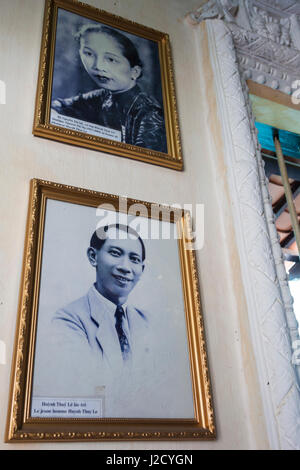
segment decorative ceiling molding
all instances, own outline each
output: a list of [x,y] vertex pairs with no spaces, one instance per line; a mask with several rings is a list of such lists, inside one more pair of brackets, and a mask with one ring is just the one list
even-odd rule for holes
[[300,81],[300,0],[209,0],[197,9],[186,16],[191,24],[197,24],[204,20],[217,18],[223,20],[231,31],[236,49],[240,67],[245,78],[281,91],[290,95],[297,86],[296,81]]

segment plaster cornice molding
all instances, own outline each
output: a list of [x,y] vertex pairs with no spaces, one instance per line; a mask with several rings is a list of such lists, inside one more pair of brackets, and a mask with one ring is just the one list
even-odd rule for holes
[[300,79],[300,2],[295,0],[210,0],[196,10],[187,15],[188,21],[192,24],[197,24],[204,20],[217,18],[223,20],[231,30],[241,71],[245,74],[245,78],[281,91],[289,95],[292,93],[295,82]]
[[298,367],[293,365],[291,343],[299,337],[281,251],[279,243],[259,145],[247,87],[245,80],[240,74],[234,38],[231,29],[222,21],[208,21],[207,26],[211,63],[214,71],[216,99],[221,118],[225,161],[227,169],[227,180],[231,195],[235,230],[248,309],[249,324],[256,361],[270,444],[272,449],[300,449],[300,392],[298,382]]

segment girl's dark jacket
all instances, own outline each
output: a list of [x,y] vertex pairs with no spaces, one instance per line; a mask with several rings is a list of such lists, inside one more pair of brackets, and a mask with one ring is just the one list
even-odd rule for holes
[[52,102],[52,108],[60,114],[96,124],[112,129],[120,131],[122,136],[122,141],[128,144],[166,153],[167,149],[166,134],[163,111],[158,102],[144,92],[137,85],[124,93],[113,93],[104,89],[98,89],[66,99],[57,99]]

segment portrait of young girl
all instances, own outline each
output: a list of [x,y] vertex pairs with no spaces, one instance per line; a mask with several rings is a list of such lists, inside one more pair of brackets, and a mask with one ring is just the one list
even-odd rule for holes
[[165,153],[168,151],[162,97],[160,66],[157,43],[84,18],[76,14],[59,9],[58,14],[52,89],[50,122],[55,125],[140,147]]

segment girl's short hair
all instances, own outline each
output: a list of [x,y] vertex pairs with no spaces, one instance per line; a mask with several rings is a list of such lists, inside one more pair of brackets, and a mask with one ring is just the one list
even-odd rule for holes
[[143,64],[140,58],[137,50],[134,44],[129,38],[118,31],[107,26],[98,24],[84,24],[78,31],[75,35],[75,38],[80,41],[86,34],[91,33],[100,33],[105,34],[111,37],[116,40],[121,49],[124,56],[129,62],[131,67],[138,66],[143,68]]

